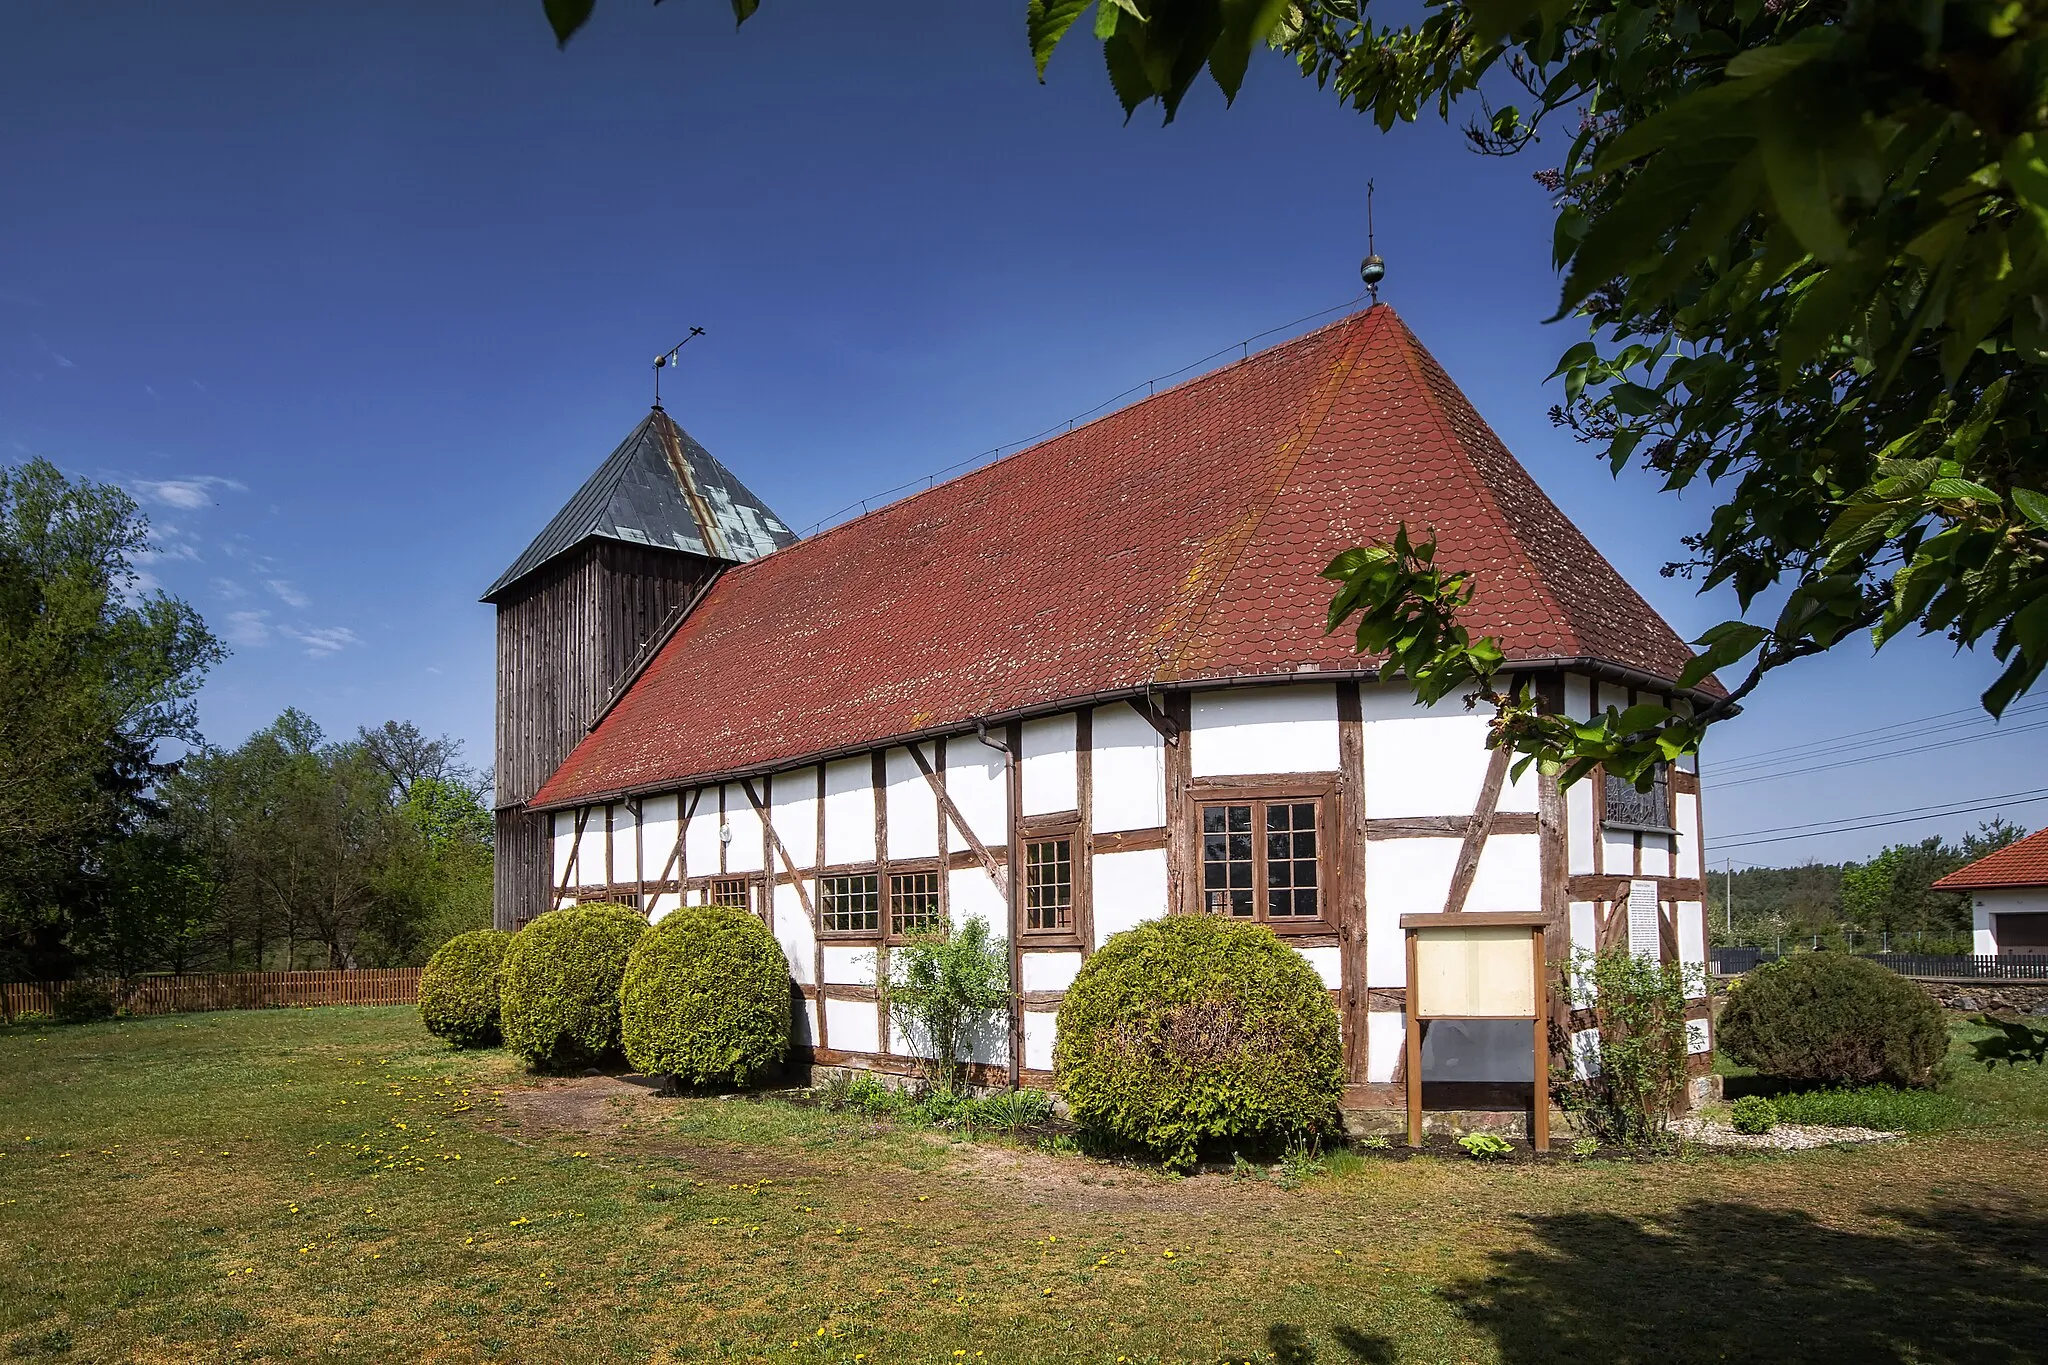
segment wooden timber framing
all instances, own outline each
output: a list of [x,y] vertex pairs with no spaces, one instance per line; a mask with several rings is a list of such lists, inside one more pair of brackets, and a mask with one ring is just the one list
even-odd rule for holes
[[[1421,838],[1465,837],[1472,828],[1472,815],[1437,815],[1408,817],[1378,817],[1365,821],[1365,837],[1370,840]],[[1488,828],[1492,834],[1533,834],[1538,832],[1538,816],[1529,812],[1495,811]]]
[[873,812],[879,939],[874,948],[874,971],[876,983],[877,1051],[885,1056],[893,1053],[892,1040],[886,997],[880,986],[890,975],[889,943],[894,934],[893,920],[895,903],[888,836],[887,749],[876,749],[869,757]]
[[1083,708],[1075,714],[1076,735],[1075,760],[1077,829],[1071,845],[1070,910],[1073,932],[1085,955],[1094,950],[1093,913],[1093,712],[1092,708]]
[[764,867],[770,873],[765,880],[765,895],[768,901],[768,919],[772,932],[773,920],[773,890],[781,879],[775,877],[765,856],[769,848],[781,863],[807,917],[812,923],[814,940],[818,931],[818,918],[813,900],[802,876],[774,826],[771,813],[772,787],[763,795],[757,795],[750,779],[742,779],[743,790],[756,811],[764,826]]
[[982,840],[977,836],[948,792],[942,774],[944,747],[941,739],[939,753],[941,769],[937,770],[924,757],[916,743],[906,747],[933,792],[942,815],[941,852],[945,851],[944,822],[950,822],[1001,894],[1007,895],[1007,868],[999,864]]
[[[1013,1089],[1021,1084],[1024,1042],[1024,1011],[1021,997],[1022,973],[1022,875],[1011,875],[1005,882],[1009,927],[1008,932],[1009,978],[1012,985],[1009,1009],[1009,1084]],[[1008,831],[1007,846],[1013,871],[1021,872],[1021,832],[1022,788],[1021,759],[1023,726],[1021,721],[1012,721],[1006,729],[1005,746],[1006,814]]]
[[[1199,885],[1197,847],[1190,794],[1192,782],[1191,745],[1176,741],[1163,746],[1168,865],[1168,913],[1195,913],[1199,908],[1196,902]],[[1172,692],[1166,696],[1166,715],[1177,733],[1184,736],[1191,727],[1192,703],[1187,692]]]
[[1337,704],[1340,771],[1335,825],[1339,838],[1339,895],[1337,913],[1343,991],[1340,1012],[1347,1083],[1362,1084],[1369,1080],[1371,995],[1369,991],[1368,910],[1365,856],[1365,781],[1362,700],[1356,680],[1337,684]]
[[1463,911],[1487,841],[1493,830],[1499,800],[1511,757],[1510,750],[1497,748],[1491,752],[1475,810],[1465,831],[1444,907],[1445,913],[1458,913]]
[[815,807],[816,839],[814,866],[817,870],[817,912],[813,927],[813,981],[818,991],[814,1043],[821,1050],[829,1046],[827,1011],[824,998],[823,871],[827,861],[826,819],[827,774],[825,763],[820,762],[816,768]]

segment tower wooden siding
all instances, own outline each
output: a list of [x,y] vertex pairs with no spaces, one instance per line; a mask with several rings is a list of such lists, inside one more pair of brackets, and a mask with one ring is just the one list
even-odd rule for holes
[[524,804],[583,737],[622,678],[634,667],[649,644],[719,568],[717,562],[698,555],[595,538],[535,572],[499,600],[497,620],[497,700],[495,757],[497,788],[494,924],[508,930],[546,909],[549,882],[547,817],[525,811]]

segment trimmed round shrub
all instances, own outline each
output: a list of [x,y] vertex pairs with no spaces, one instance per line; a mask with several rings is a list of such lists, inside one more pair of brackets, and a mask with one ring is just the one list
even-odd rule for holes
[[671,1075],[687,1085],[746,1084],[781,1061],[790,1045],[791,976],[781,947],[760,919],[731,906],[684,906],[661,918],[631,949],[619,993],[621,1038],[627,1060],[639,1072]]
[[1190,1168],[1204,1145],[1227,1143],[1272,1146],[1328,1132],[1336,1126],[1343,1078],[1338,1016],[1323,981],[1303,957],[1262,926],[1192,915],[1167,917],[1115,935],[1084,964],[1060,1006],[1055,1051],[1056,1086],[1078,1124],[1152,1152],[1169,1168]]
[[1730,1122],[1735,1132],[1748,1135],[1760,1135],[1770,1132],[1776,1125],[1778,1116],[1775,1107],[1769,1099],[1759,1095],[1749,1095],[1736,1100],[1731,1109]]
[[62,1024],[78,1024],[115,1018],[119,1011],[119,998],[112,983],[95,980],[75,980],[64,984],[54,1003],[53,1014],[55,1022]]
[[462,1048],[488,1047],[500,1042],[500,974],[506,951],[515,935],[508,931],[480,930],[456,935],[435,951],[422,973],[418,988],[418,1004],[423,1022],[428,1031]]
[[1766,1075],[1801,1082],[1848,1086],[1880,1081],[1901,1086],[1929,1086],[1939,1081],[1948,1049],[1948,1036],[1941,1007],[1916,984],[1869,960],[1838,953],[1808,953],[1766,965],[1746,974],[1720,1018],[1718,1042],[1730,1057]]
[[516,933],[505,954],[500,983],[501,1028],[506,1043],[537,1069],[557,1070],[609,1060],[620,1051],[619,988],[630,951],[649,926],[639,911],[614,904],[592,903],[544,913]]

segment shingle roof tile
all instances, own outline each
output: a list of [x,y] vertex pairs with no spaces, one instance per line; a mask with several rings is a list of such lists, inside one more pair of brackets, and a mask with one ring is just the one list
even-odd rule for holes
[[1345,633],[1323,633],[1330,585],[1318,574],[1341,549],[1391,535],[1397,522],[1438,535],[1441,563],[1474,571],[1478,588],[1466,624],[1500,638],[1511,660],[1599,659],[1664,679],[1676,678],[1691,652],[1545,496],[1391,309],[1379,305],[761,559],[726,571],[623,698],[534,798],[544,806],[775,765],[1073,699],[1157,685],[1365,667]]

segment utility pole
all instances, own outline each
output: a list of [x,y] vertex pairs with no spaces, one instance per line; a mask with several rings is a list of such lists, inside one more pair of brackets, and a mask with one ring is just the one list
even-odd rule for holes
[[1733,941],[1733,927],[1732,910],[1733,906],[1732,885],[1732,859],[1728,859],[1725,864],[1724,897],[1724,906],[1727,933],[1731,942]]

